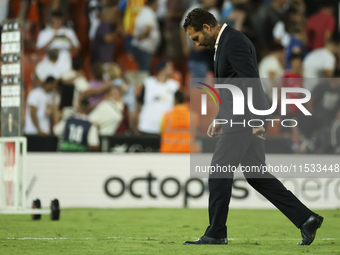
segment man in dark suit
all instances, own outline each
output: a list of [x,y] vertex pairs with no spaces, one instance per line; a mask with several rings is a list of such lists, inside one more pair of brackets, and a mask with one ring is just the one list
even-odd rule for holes
[[[209,47],[215,47],[214,65],[216,78],[222,79],[223,84],[233,84],[239,88],[247,99],[247,87],[253,87],[253,104],[255,109],[262,110],[270,109],[260,82],[256,56],[254,46],[245,35],[225,24],[221,26],[211,13],[198,8],[188,14],[183,26],[187,34],[198,46]],[[213,123],[209,127],[207,133],[209,137],[220,136],[213,155],[211,166],[232,166],[236,167],[240,164],[244,166],[265,166],[264,134],[267,126],[253,128],[241,125],[222,125]],[[272,175],[267,173],[260,176],[255,173],[243,173],[250,185],[265,197],[281,211],[295,226],[301,230],[302,242],[298,245],[310,245],[314,240],[316,231],[322,224],[323,218],[310,210],[303,204]],[[231,195],[233,176],[232,172],[221,175],[215,172],[209,176],[209,225],[204,235],[199,240],[183,242],[186,244],[198,245],[203,244],[228,244],[226,223]],[[240,116],[233,115],[233,98],[230,89],[220,89],[220,97],[222,102],[216,119],[229,119],[235,122],[240,121]],[[242,120],[257,119],[265,120],[266,116],[255,116],[246,106]]]

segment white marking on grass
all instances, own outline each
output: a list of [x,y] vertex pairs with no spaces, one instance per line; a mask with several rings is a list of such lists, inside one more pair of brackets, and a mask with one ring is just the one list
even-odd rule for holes
[[75,238],[64,237],[46,238],[29,237],[15,238],[7,238],[7,240],[82,240],[101,239],[132,239],[145,240],[149,240],[158,239],[155,237],[140,238],[138,237],[128,237],[116,236],[112,236],[114,237],[109,237],[105,238],[101,237],[93,237]]
[[9,240],[60,240],[69,239],[67,238],[40,238],[28,237],[25,237],[21,238],[6,238]]
[[[248,238],[250,239],[244,238],[228,238],[228,240],[257,240],[263,241],[270,240],[301,240],[301,238],[287,238],[283,239],[279,238]],[[334,238],[315,238],[315,240],[323,240],[321,241],[330,240],[338,240]]]
[[[113,236],[111,237],[85,237],[81,238],[81,237],[77,238],[63,237],[56,237],[52,238],[42,237],[44,238],[32,237],[12,238],[7,238],[7,240],[81,240],[102,239],[122,239],[143,240],[160,240],[156,237],[148,237],[144,238],[138,237],[131,237],[117,236]],[[301,238],[228,238],[228,240],[233,241],[244,241],[248,240],[265,241],[282,241],[297,240],[301,240]],[[335,240],[339,240],[335,238],[317,238],[315,240],[326,241]],[[196,237],[192,238],[189,239],[199,239]]]
[[[301,238],[227,238],[229,242],[230,241],[244,241],[248,240],[261,241],[282,241],[289,240],[287,241],[294,240],[301,240]],[[315,240],[327,241],[328,240],[339,240],[335,238],[315,238]],[[196,240],[199,238],[197,237],[193,237],[188,239]]]

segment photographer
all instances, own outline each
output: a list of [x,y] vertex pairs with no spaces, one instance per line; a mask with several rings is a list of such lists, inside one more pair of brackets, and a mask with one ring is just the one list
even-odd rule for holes
[[61,11],[54,11],[52,14],[51,25],[44,29],[39,33],[36,46],[39,51],[44,53],[49,50],[54,49],[59,49],[59,55],[58,59],[56,63],[57,68],[61,71],[61,74],[66,71],[70,70],[72,67],[72,53],[76,53],[79,49],[80,45],[77,37],[73,29],[69,28],[63,26],[64,17]]

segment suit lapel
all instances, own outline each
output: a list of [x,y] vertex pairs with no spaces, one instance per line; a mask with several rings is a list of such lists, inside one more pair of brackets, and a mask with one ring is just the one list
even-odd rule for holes
[[216,79],[218,76],[218,63],[220,52],[222,47],[221,46],[221,41],[220,39],[219,44],[217,48],[217,52],[216,50],[215,55],[214,68],[215,74]]
[[214,66],[215,77],[218,78],[218,65],[220,53],[223,45],[223,41],[226,34],[231,28],[230,26],[227,26],[224,30],[222,34],[221,35],[218,45],[217,50],[215,53],[215,57]]

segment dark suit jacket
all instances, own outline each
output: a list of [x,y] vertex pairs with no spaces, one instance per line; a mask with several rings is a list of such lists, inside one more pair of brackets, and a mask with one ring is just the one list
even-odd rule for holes
[[[271,116],[259,116],[255,115],[249,111],[247,102],[248,98],[247,87],[253,87],[253,104],[255,109],[260,110],[265,110],[269,109],[269,105],[260,81],[255,48],[251,41],[242,33],[227,25],[220,37],[214,63],[215,75],[219,84],[231,84],[236,86],[242,90],[245,99],[244,102],[245,115],[233,115],[233,98],[230,89],[220,89],[220,94],[222,105],[220,105],[219,112],[215,119],[226,119],[230,123],[222,125],[223,132],[233,132],[249,128],[247,122],[251,119],[262,119],[265,123],[264,127],[267,128],[268,122],[264,121],[267,117],[267,119]],[[233,123],[246,121],[246,127],[243,127],[243,125],[237,124],[231,127],[230,122],[232,119]],[[251,122],[251,125],[260,125],[260,122]]]

